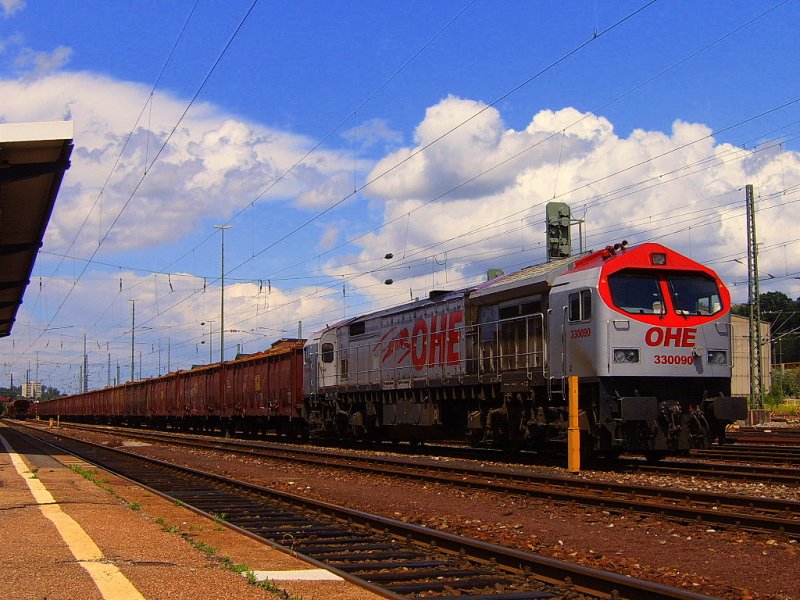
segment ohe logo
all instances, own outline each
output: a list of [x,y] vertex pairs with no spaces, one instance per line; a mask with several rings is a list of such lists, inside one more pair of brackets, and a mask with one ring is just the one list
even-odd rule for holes
[[681,347],[693,347],[695,343],[697,328],[687,328],[671,327],[665,328],[653,327],[648,329],[645,335],[645,341],[648,346]]

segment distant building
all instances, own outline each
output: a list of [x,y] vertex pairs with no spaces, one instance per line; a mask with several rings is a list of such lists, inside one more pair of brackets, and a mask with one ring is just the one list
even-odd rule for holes
[[23,383],[21,387],[21,393],[23,397],[31,399],[36,399],[41,398],[43,390],[42,384],[38,382],[29,382],[27,383]]
[[[750,361],[751,363],[749,344],[749,318],[731,314],[732,322],[733,344],[733,353],[732,396],[743,396],[750,397]],[[770,324],[762,321],[761,326],[762,378],[764,394],[769,393],[771,386],[771,347]]]

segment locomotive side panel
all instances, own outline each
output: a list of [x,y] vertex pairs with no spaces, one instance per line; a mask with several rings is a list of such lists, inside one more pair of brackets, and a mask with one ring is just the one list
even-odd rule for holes
[[405,382],[439,380],[445,380],[463,375],[465,370],[464,317],[464,300],[463,296],[389,316],[374,319],[378,336],[368,353],[372,359],[373,371],[377,376],[371,382],[390,387],[402,386]]
[[465,373],[464,312],[464,294],[434,303],[426,301],[393,311],[355,319],[321,335],[317,354],[322,367],[318,370],[321,390],[363,386],[379,389],[395,389],[411,386],[415,383],[459,377]]
[[[438,438],[446,419],[443,415],[456,400],[456,389],[465,373],[464,292],[433,293],[431,298],[338,324],[322,332],[307,344],[304,365],[304,380],[309,387],[305,394],[309,426],[316,432],[345,437],[409,439]],[[457,423],[463,428],[466,416]]]

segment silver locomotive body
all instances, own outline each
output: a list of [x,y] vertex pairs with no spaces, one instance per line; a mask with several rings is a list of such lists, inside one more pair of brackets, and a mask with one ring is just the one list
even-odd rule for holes
[[723,434],[726,423],[744,416],[744,400],[730,398],[731,346],[728,293],[713,271],[655,243],[629,249],[609,250],[534,266],[460,291],[433,292],[428,299],[347,320],[324,329],[306,344],[304,385],[311,432],[356,438],[405,440],[468,439],[471,443],[548,449],[565,442],[567,425],[566,380],[578,376],[583,449],[608,455],[630,449],[655,455],[703,446]]

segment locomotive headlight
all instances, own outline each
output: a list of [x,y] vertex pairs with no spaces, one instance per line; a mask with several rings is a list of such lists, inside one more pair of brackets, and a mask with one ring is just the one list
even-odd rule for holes
[[639,363],[639,349],[614,349],[613,354],[613,359],[614,363]]
[[709,350],[707,356],[707,360],[708,364],[724,365],[727,364],[727,352],[719,350]]
[[662,253],[651,253],[651,264],[655,265],[662,266],[666,265],[667,259],[666,254]]

